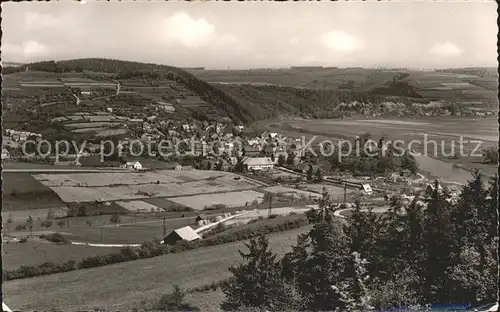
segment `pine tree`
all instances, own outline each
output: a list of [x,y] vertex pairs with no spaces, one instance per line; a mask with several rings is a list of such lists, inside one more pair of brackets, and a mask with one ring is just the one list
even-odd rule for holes
[[286,160],[284,155],[279,155],[278,160],[278,164],[279,166],[283,166],[285,164]]
[[490,181],[487,198],[486,197],[487,204],[484,210],[479,211],[480,219],[485,223],[486,231],[486,238],[485,236],[486,243],[492,243],[496,237],[498,240],[498,222],[499,218],[498,213],[498,184],[498,175],[495,175]]
[[313,175],[314,171],[313,170],[313,166],[311,165],[310,164],[307,172],[307,180],[311,180],[313,179]]
[[318,167],[315,173],[315,182],[321,182],[323,179],[323,177],[320,169]]
[[330,311],[338,309],[344,310],[347,306],[347,301],[344,297],[343,289],[339,286],[343,281],[341,273],[346,261],[347,253],[347,248],[344,236],[339,225],[334,222],[316,224],[309,233],[310,242],[307,247],[311,249],[302,271],[296,273],[297,280],[297,286],[305,309],[315,311]]
[[230,280],[223,284],[222,289],[227,298],[221,306],[223,310],[235,310],[244,307],[259,307],[271,310],[278,310],[286,308],[287,295],[281,275],[280,264],[276,259],[276,255],[268,250],[268,240],[265,236],[261,236],[257,239],[253,239],[245,245],[249,250],[248,254],[238,251],[246,263],[236,266],[230,267],[229,271],[234,275]]
[[331,217],[330,212],[332,204],[330,200],[328,192],[324,188],[322,197],[320,200],[318,218],[321,221],[315,224],[308,234],[307,244],[305,239],[301,240],[294,257],[290,256],[287,257],[301,260],[294,263],[299,263],[295,272],[295,278],[296,286],[300,294],[303,309],[317,311],[322,311],[340,309],[345,309],[347,304],[341,284],[343,279],[342,274],[343,269],[349,256],[345,236],[339,223]]
[[436,180],[433,190],[428,193],[426,198],[427,206],[424,216],[424,226],[425,256],[423,271],[424,278],[423,289],[425,298],[427,302],[438,303],[443,303],[450,298],[450,294],[445,287],[446,283],[446,275],[445,271],[453,264],[456,249],[456,242],[454,236],[454,229],[450,214],[450,205],[446,199],[450,197],[444,192],[440,191]]
[[346,235],[350,251],[360,253],[362,257],[368,259],[368,263],[367,268],[370,275],[372,275],[386,271],[382,266],[383,262],[381,256],[381,249],[379,245],[383,219],[378,216],[370,209],[367,211],[361,211],[360,205],[356,204],[351,214],[347,219],[347,223],[344,227],[344,231]]

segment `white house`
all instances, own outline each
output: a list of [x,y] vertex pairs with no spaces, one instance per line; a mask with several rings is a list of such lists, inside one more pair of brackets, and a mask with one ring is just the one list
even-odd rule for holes
[[142,168],[142,164],[140,162],[136,161],[134,162],[126,162],[123,166],[123,168],[128,169],[141,170]]
[[274,165],[270,158],[266,157],[257,157],[255,158],[248,158],[243,161],[243,164],[247,166],[248,170],[253,171],[261,171],[273,169]]
[[374,192],[373,191],[370,185],[368,184],[362,184],[362,188],[363,190],[366,194],[370,195]]

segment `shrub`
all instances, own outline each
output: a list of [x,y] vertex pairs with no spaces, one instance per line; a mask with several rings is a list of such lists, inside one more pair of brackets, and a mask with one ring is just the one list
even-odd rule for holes
[[184,302],[185,293],[179,286],[175,285],[172,293],[162,295],[156,304],[153,310],[166,311],[199,311],[199,309],[188,304]]
[[24,224],[19,224],[21,225],[16,225],[15,230],[17,231],[21,231],[26,229],[26,225]]
[[54,234],[42,235],[40,237],[45,239],[51,242],[59,244],[70,244],[71,242],[67,237],[59,233],[52,233]]
[[52,225],[52,221],[50,220],[46,220],[42,222],[41,225],[42,227],[46,228],[50,228]]
[[19,243],[26,243],[28,240],[28,238],[26,237],[22,237],[19,241]]

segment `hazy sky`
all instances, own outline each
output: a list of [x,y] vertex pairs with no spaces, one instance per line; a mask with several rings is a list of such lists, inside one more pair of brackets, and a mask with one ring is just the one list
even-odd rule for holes
[[76,3],[41,2],[2,3],[2,60],[28,62],[32,61],[89,57],[100,57],[167,64],[177,66],[202,66],[213,68],[285,67],[291,65],[370,66],[386,65],[412,67],[441,67],[496,66],[496,43],[497,31],[495,2],[457,2],[453,1],[419,2],[409,0],[396,2],[297,2],[285,3],[263,2],[101,2]]

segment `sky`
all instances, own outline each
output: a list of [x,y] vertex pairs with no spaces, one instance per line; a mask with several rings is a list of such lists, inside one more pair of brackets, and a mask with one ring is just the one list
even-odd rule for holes
[[204,67],[214,69],[260,68],[298,66],[376,67],[380,66],[426,68],[497,66],[497,4],[492,1],[477,1],[459,2],[448,0],[437,2],[402,0],[396,2],[292,2],[288,3],[264,2],[90,2],[83,4],[76,2],[36,2],[2,3],[2,61],[7,62],[27,62],[92,57],[97,57],[146,62],[185,67]]

